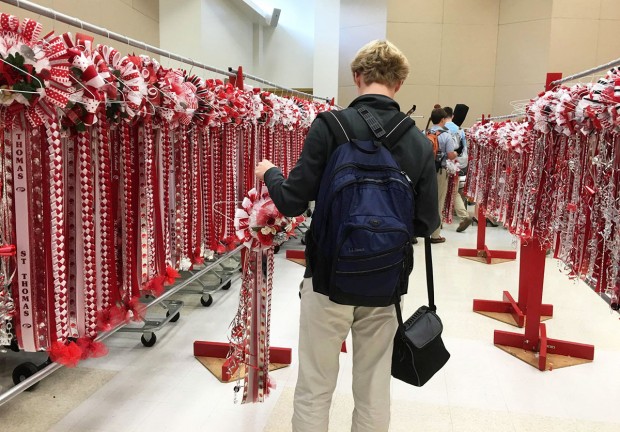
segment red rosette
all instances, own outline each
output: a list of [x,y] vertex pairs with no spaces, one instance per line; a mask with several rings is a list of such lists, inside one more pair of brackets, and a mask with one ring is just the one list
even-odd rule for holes
[[242,202],[241,209],[236,209],[234,226],[236,231],[236,237],[247,247],[251,249],[259,249],[268,248],[275,245],[277,236],[277,244],[279,244],[285,239],[292,235],[296,226],[304,220],[304,217],[288,218],[281,214],[269,196],[267,188],[264,186],[260,193],[255,189],[250,190]]
[[144,321],[145,316],[146,312],[146,305],[140,302],[140,297],[134,296],[128,301],[124,305],[126,313],[126,319],[130,321],[139,322]]
[[168,266],[166,270],[165,279],[165,283],[168,285],[174,284],[177,278],[181,277],[180,276],[179,272],[173,268],[169,266]]
[[167,279],[167,275],[159,275],[150,280],[146,285],[145,289],[152,292],[152,293],[156,298],[163,294],[164,290],[164,284]]
[[257,225],[262,226],[271,226],[275,225],[276,221],[281,215],[281,214],[277,209],[275,205],[271,199],[267,199],[259,208],[256,217],[256,221]]
[[71,368],[76,366],[82,358],[82,349],[74,342],[70,342],[66,344],[56,340],[48,350],[50,359],[54,362],[65,366]]
[[113,306],[106,309],[100,310],[97,314],[97,331],[109,331],[118,325],[125,321],[125,311],[119,307]]
[[263,234],[261,230],[258,230],[256,234],[257,237],[261,245],[265,247],[269,247],[273,245],[273,238],[274,238],[273,234],[269,233],[270,234]]
[[82,353],[81,358],[83,360],[90,358],[98,358],[103,357],[107,355],[109,351],[105,344],[102,342],[95,341],[93,338],[87,337],[79,338],[76,342]]

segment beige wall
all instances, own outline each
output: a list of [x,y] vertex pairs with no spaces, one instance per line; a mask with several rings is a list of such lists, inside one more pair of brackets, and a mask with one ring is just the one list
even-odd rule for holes
[[565,76],[588,69],[620,57],[620,0],[501,0],[500,14],[496,82],[493,110],[494,114],[510,113],[513,109],[510,101],[532,98],[543,89],[547,72],[561,72]]
[[[418,106],[417,113],[428,117],[434,104],[451,105],[465,102],[473,112],[489,111],[492,107],[495,75],[495,62],[498,30],[499,0],[388,0],[384,2],[353,2],[356,14],[341,23],[341,65],[339,78],[340,86],[339,103],[346,106],[355,96],[355,88],[350,86],[351,80],[348,66],[357,49],[367,41],[385,36],[403,50],[411,65],[411,74],[396,98],[404,112],[414,104]],[[345,5],[350,1],[342,0],[343,20]],[[379,20],[382,16],[386,19],[384,27]]]
[[[404,111],[414,104],[418,107],[417,113],[427,116],[435,103],[452,106],[457,103],[464,103],[470,106],[470,112],[465,125],[470,125],[483,113],[501,115],[513,112],[511,103],[526,100],[535,96],[543,89],[547,72],[562,72],[565,76],[620,58],[620,0],[386,0],[377,2],[342,0],[343,9],[340,42],[339,104],[346,105],[355,97],[355,90],[352,86],[348,65],[356,51],[364,42],[381,36],[383,28],[377,17],[386,16],[385,36],[402,49],[409,60],[412,68],[411,74],[396,98]],[[344,11],[347,6],[355,12],[346,18]]]
[[312,78],[314,94],[324,97],[335,98],[338,96],[339,48],[339,44],[333,42],[339,39],[340,31],[340,2],[332,0],[315,0],[315,12],[314,35],[313,74]]
[[[244,71],[286,87],[303,88],[313,88],[314,35],[315,31],[315,0],[271,0],[264,2],[259,2],[266,12],[279,7],[282,11],[276,28],[262,27],[254,23],[243,4],[229,0],[160,0],[161,47],[225,71],[229,67],[242,66]],[[222,78],[222,75],[203,73],[203,75]],[[260,86],[260,84],[248,81],[248,84]]]
[[[441,0],[437,1],[413,0],[405,1],[389,0],[387,37],[403,50],[409,59],[413,71],[396,98],[403,110],[409,109],[413,104],[417,105],[417,113],[426,117],[418,121],[421,128],[425,125],[434,104],[438,103],[444,106],[454,106],[457,102],[469,105],[471,114],[489,110],[492,104],[495,76],[495,63],[497,44],[499,5],[498,0]],[[474,118],[470,113],[468,120]]]
[[348,105],[357,95],[350,69],[350,63],[360,47],[374,39],[386,39],[387,6],[388,0],[340,0],[341,9],[340,15],[339,62],[338,85],[339,89],[337,103],[342,106]]
[[496,115],[510,114],[513,110],[510,102],[535,97],[544,87],[546,75],[549,71],[549,56],[552,16],[553,0],[501,0],[500,5],[498,44],[495,74],[496,84],[492,109],[487,112]]
[[550,69],[563,72],[566,76],[597,65],[605,63],[620,57],[620,1],[616,0],[553,0],[549,65]]
[[[35,0],[37,4],[54,9],[60,12],[121,34],[159,47],[159,0]],[[43,36],[53,30],[60,34],[69,31],[73,33],[83,32],[80,28],[57,22],[19,8],[2,3],[0,7],[1,12],[12,14],[20,18],[28,17],[43,23]],[[112,41],[107,38],[95,35],[95,43],[100,43],[110,45],[116,48],[124,54],[131,53],[142,53],[143,51],[130,47],[120,42]]]

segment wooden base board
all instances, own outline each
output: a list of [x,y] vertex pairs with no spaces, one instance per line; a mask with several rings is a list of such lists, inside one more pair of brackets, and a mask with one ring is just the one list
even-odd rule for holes
[[306,260],[304,259],[291,258],[287,258],[287,260],[288,260],[303,266],[305,267],[306,265]]
[[[204,357],[196,357],[197,360],[204,366],[221,382],[226,383],[233,382],[244,377],[245,377],[245,367],[241,366],[231,378],[229,381],[222,381],[222,366],[226,360],[222,358]],[[285,364],[271,363],[269,369],[270,371],[279,370],[290,365]]]
[[[574,366],[593,362],[589,360],[553,354],[547,354],[547,359],[546,370],[552,371],[550,370],[566,367]],[[496,344],[495,346],[523,361],[538,369],[539,358],[537,353],[519,348]]]
[[[491,264],[498,264],[508,262],[515,261],[515,259],[510,259],[492,258],[491,260]],[[479,262],[484,264],[488,263],[487,262],[485,257],[471,257],[461,256],[461,258],[463,258]]]
[[[488,312],[484,311],[475,311],[475,312],[488,317],[499,321],[513,326],[518,327],[512,315],[508,313]],[[546,321],[553,318],[550,316],[541,316],[541,322]]]

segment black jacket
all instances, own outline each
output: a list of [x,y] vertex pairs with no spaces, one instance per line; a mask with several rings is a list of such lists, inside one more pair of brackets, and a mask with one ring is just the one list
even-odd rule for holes
[[[268,170],[265,174],[265,183],[277,208],[286,216],[296,216],[302,214],[308,207],[308,203],[317,197],[322,175],[328,160],[336,147],[336,143],[324,120],[317,118],[308,132],[300,158],[286,180],[279,168],[275,167]],[[437,182],[432,145],[415,125],[406,133],[392,149],[393,158],[412,180],[415,194],[414,230],[416,237],[428,237],[439,225]],[[356,109],[363,105],[367,107],[384,126],[400,109],[398,103],[389,97],[381,95],[364,95],[355,99],[344,113],[358,140],[371,140],[375,137]],[[327,295],[327,287],[313,281],[315,291]],[[312,277],[312,271],[309,264],[310,259],[306,256],[307,265],[305,277]]]

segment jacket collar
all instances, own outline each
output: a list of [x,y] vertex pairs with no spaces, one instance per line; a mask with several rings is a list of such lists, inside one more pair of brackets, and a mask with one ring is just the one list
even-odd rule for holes
[[376,109],[386,110],[393,109],[400,111],[400,107],[398,103],[393,99],[389,97],[384,95],[372,94],[365,94],[367,95],[362,95],[353,100],[349,106],[350,107],[355,107],[363,105]]

